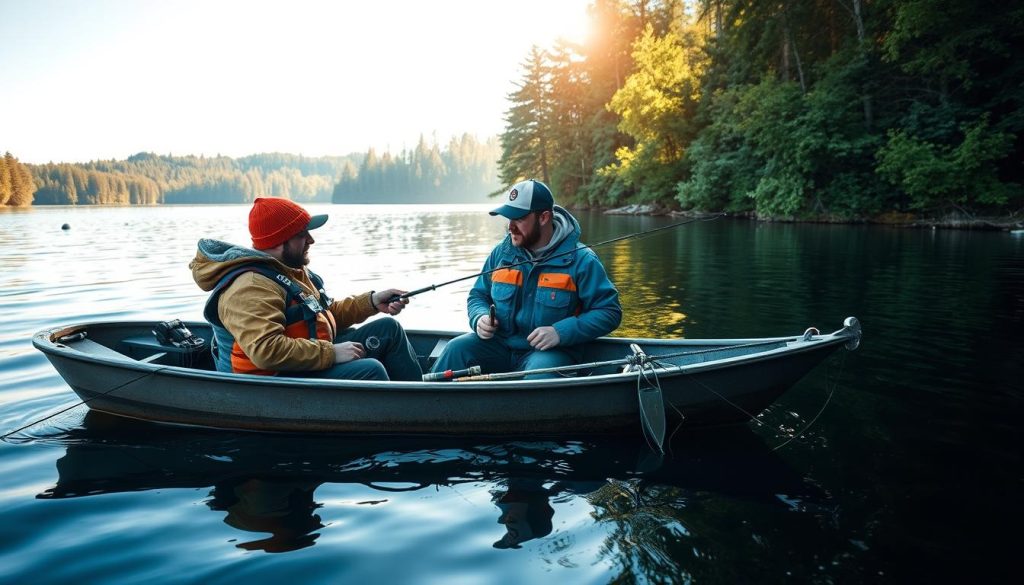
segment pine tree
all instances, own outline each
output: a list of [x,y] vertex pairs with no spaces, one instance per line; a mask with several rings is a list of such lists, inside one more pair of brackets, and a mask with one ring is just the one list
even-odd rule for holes
[[10,152],[6,152],[4,156],[0,161],[0,205],[15,207],[31,205],[36,188],[33,178],[29,170],[14,157]]
[[506,129],[501,138],[502,146],[502,155],[499,161],[499,176],[506,186],[532,177],[550,183],[549,168],[550,146],[554,105],[550,81],[550,68],[547,53],[534,46],[523,65],[524,73],[516,91],[507,96],[512,104],[505,117]]
[[8,152],[0,161],[0,205],[7,205],[13,193],[13,186],[11,169],[8,160],[10,153]]

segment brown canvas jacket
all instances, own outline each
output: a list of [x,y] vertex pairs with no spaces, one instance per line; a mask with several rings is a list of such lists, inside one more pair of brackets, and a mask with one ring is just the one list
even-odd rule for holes
[[[282,286],[263,275],[251,272],[238,276],[221,294],[217,309],[222,323],[253,363],[261,369],[277,371],[305,371],[326,369],[334,364],[333,344],[325,340],[297,339],[285,335],[286,292]],[[189,264],[195,282],[205,291],[211,291],[226,273],[242,265],[256,262],[262,264],[291,278],[310,294],[317,295],[316,290],[304,268],[292,269],[271,256],[258,251],[214,240],[202,239],[199,244],[196,256]],[[334,317],[338,328],[343,329],[362,322],[378,312],[370,303],[370,292],[331,302],[328,309]],[[325,324],[329,321],[321,313],[317,318]]]

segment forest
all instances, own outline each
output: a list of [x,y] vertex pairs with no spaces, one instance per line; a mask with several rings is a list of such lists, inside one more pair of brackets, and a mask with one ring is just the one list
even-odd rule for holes
[[30,166],[36,186],[34,204],[83,205],[101,205],[199,203],[240,203],[252,201],[256,196],[264,194],[302,201],[329,201],[335,178],[359,162],[355,157],[305,157],[298,155],[275,153],[254,155],[236,159],[224,156],[209,157],[160,155],[144,152],[129,157],[125,160],[94,161],[87,163],[52,163]]
[[465,134],[458,138],[452,138],[443,150],[436,143],[429,146],[422,136],[414,150],[404,150],[395,157],[387,152],[379,156],[373,148],[365,154],[358,169],[346,169],[335,186],[332,197],[333,203],[480,203],[488,201],[486,196],[500,189],[497,173],[497,163],[501,150],[496,137],[480,143],[473,135]]
[[[124,161],[23,165],[8,153],[0,170],[0,205],[206,203],[245,202],[260,194],[338,203],[468,201],[529,177],[547,181],[561,204],[606,207],[638,203],[673,209],[731,212],[759,217],[822,220],[894,220],[924,215],[1019,216],[1024,199],[1024,5],[985,0],[596,0],[589,5],[590,35],[582,46],[558,40],[524,54],[519,79],[514,79],[499,139],[454,138],[443,148],[423,140],[411,151],[314,158],[285,154],[261,154],[239,159],[161,156],[142,152]],[[30,172],[36,191],[26,197],[23,166]]]
[[671,208],[748,213],[763,218],[845,219],[929,214],[1014,215],[1021,211],[1024,176],[1024,4],[974,0],[594,0],[590,7],[591,37],[583,47],[560,42],[527,54],[507,113],[499,171],[505,185],[529,176],[547,181],[563,200],[596,207],[649,202]]
[[[497,164],[500,148],[495,137],[482,143],[469,134],[449,140],[444,149],[421,138],[415,150],[378,154],[371,148],[364,154],[330,157],[315,157],[278,153],[258,154],[240,158],[162,155],[139,153],[122,160],[23,165],[10,155],[3,168],[19,168],[15,185],[34,186],[34,194],[27,188],[13,189],[13,195],[0,200],[9,205],[94,205],[244,203],[262,195],[290,198],[297,201],[347,203],[484,202],[488,194],[498,189]],[[0,174],[0,185],[7,185],[6,174]],[[0,196],[10,190],[1,186]]]

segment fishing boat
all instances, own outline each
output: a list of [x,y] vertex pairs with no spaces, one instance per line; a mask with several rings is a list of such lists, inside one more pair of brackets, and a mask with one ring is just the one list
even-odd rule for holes
[[[354,381],[223,373],[215,370],[209,345],[196,339],[212,339],[211,327],[205,322],[181,323],[193,336],[190,344],[169,339],[158,322],[93,322],[50,329],[34,334],[33,345],[44,353],[60,375],[89,408],[114,415],[164,423],[228,429],[313,433],[462,434],[535,436],[546,434],[636,432],[638,427],[660,447],[666,425],[743,423],[758,414],[839,347],[857,348],[862,328],[855,317],[848,317],[840,330],[824,335],[814,328],[789,337],[693,340],[603,337],[585,345],[583,364],[521,373],[465,375],[446,381]],[[409,337],[425,372],[457,332],[409,330]],[[539,373],[553,376],[539,380],[530,377]]]

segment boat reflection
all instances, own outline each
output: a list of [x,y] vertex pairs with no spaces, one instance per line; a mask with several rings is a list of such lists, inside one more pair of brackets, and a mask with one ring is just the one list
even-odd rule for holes
[[499,439],[429,437],[425,436],[321,437],[236,433],[155,425],[89,411],[82,425],[55,438],[66,446],[66,454],[57,461],[58,481],[36,497],[44,500],[143,490],[213,487],[206,506],[225,515],[224,522],[240,531],[270,535],[235,545],[242,549],[281,553],[314,545],[323,527],[315,494],[320,485],[352,483],[387,493],[470,483],[489,483],[495,517],[505,533],[496,532],[495,548],[518,548],[525,542],[552,534],[553,503],[576,497],[586,498],[596,509],[621,509],[623,490],[638,494],[671,491],[675,494],[711,493],[729,497],[768,501],[777,506],[786,505],[780,494],[792,498],[822,497],[745,427],[676,438],[671,454],[656,458],[642,441],[620,437],[567,440],[506,441]]

